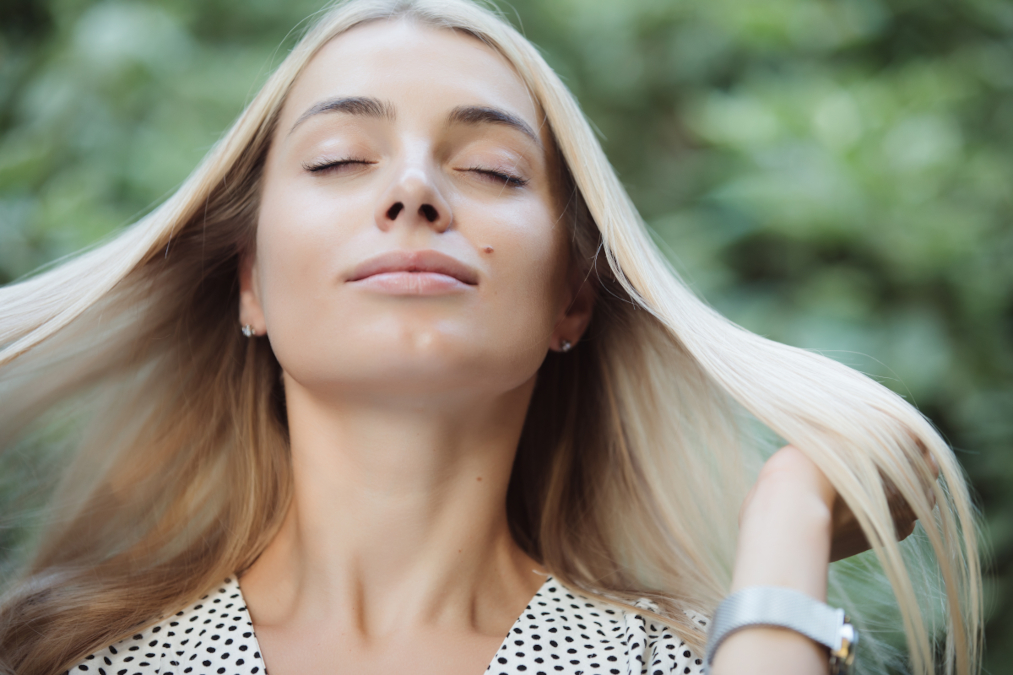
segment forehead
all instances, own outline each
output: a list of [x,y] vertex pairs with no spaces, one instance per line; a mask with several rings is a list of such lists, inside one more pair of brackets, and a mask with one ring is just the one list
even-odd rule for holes
[[360,25],[334,38],[322,47],[297,78],[283,108],[281,119],[282,130],[289,128],[304,111],[321,100],[341,96],[368,96],[393,103],[399,118],[405,115],[419,117],[442,115],[459,105],[487,106],[502,109],[521,118],[544,137],[546,133],[539,106],[520,77],[502,55],[478,39],[463,32],[430,26],[406,18],[389,21],[379,20]]

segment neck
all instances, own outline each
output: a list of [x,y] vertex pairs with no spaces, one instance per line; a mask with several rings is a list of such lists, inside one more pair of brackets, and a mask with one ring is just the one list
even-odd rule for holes
[[323,401],[287,377],[286,388],[294,479],[294,498],[280,531],[242,579],[244,594],[257,626],[286,625],[324,621],[367,635],[382,635],[406,628],[406,624],[436,624],[456,630],[501,631],[506,616],[512,620],[545,579],[539,565],[520,550],[510,535],[505,508],[508,482],[534,380],[502,395],[450,403],[436,399],[381,404],[360,398]]

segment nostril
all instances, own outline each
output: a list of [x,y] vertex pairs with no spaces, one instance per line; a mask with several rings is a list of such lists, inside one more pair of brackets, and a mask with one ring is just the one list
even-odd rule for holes
[[401,202],[397,202],[388,209],[386,216],[391,220],[395,220],[401,211],[405,207]]
[[434,207],[428,204],[424,204],[419,208],[419,213],[425,217],[427,221],[431,223],[436,221],[438,217],[438,213]]

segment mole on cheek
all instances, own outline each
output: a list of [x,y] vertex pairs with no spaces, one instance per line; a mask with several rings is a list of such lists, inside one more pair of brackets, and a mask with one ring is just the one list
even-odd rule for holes
[[489,246],[486,246],[482,248],[485,253],[491,253],[494,251],[493,247]]

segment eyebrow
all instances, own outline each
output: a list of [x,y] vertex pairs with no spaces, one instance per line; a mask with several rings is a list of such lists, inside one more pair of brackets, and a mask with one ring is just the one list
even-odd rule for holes
[[395,109],[391,104],[371,97],[337,97],[316,103],[303,113],[293,125],[288,134],[290,134],[302,123],[309,118],[322,113],[337,112],[392,121],[396,120]]
[[518,117],[497,108],[477,106],[459,106],[450,113],[448,120],[451,124],[455,123],[466,124],[481,124],[485,123],[503,125],[519,131],[528,137],[540,147],[542,147],[541,140],[531,127]]
[[[339,112],[347,114],[394,121],[397,117],[393,104],[370,97],[337,97],[316,103],[303,113],[289,130],[289,135],[302,123],[309,118],[322,113]],[[500,109],[482,106],[458,106],[452,110],[448,117],[448,123],[469,125],[488,124],[502,125],[521,132],[542,148],[542,141],[529,125],[516,116]]]

